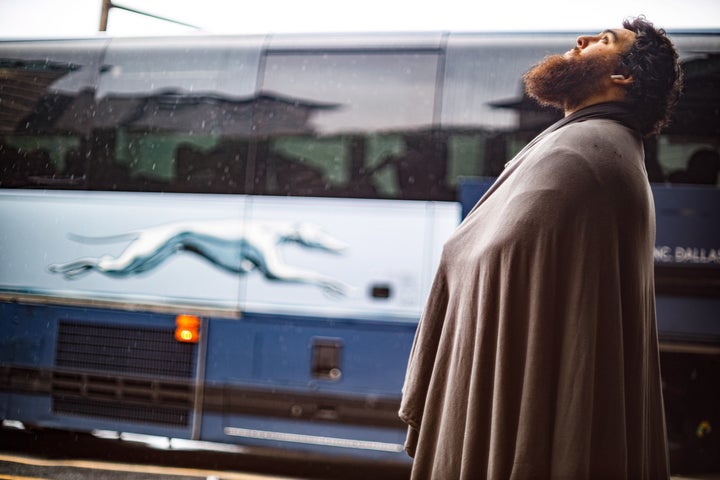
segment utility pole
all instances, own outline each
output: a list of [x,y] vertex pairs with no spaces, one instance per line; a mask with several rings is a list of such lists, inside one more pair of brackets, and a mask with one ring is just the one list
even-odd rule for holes
[[102,0],[101,13],[100,20],[99,31],[103,32],[107,31],[107,26],[109,11],[113,6],[111,0]]
[[202,30],[201,27],[165,17],[134,9],[113,3],[112,0],[102,0],[101,13],[100,20],[99,31],[103,32],[107,32],[107,26],[109,13],[112,8],[115,8],[137,14],[180,25],[189,27],[198,30]]

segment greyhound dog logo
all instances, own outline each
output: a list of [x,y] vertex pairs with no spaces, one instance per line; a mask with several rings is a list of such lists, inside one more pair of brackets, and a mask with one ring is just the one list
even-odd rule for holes
[[315,225],[306,223],[268,222],[244,222],[233,220],[178,222],[108,237],[88,237],[69,235],[72,240],[87,243],[122,241],[131,241],[122,253],[116,257],[109,255],[82,258],[48,267],[51,272],[61,274],[68,279],[78,278],[94,270],[109,276],[126,277],[150,271],[178,252],[188,252],[202,257],[221,269],[231,273],[245,274],[258,269],[266,279],[273,281],[314,284],[333,296],[345,296],[350,288],[342,282],[311,270],[296,268],[285,263],[280,252],[280,245],[287,243],[295,243],[308,248],[339,254],[345,250],[348,245],[331,236]]

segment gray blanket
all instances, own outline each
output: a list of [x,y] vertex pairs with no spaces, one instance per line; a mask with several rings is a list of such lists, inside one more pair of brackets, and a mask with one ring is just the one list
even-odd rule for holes
[[659,365],[653,281],[654,209],[643,161],[642,138],[629,127],[628,116],[618,105],[606,104],[573,114],[544,132],[512,161],[447,242],[413,345],[404,387],[400,416],[409,426],[406,450],[414,458],[413,479],[629,478],[658,479],[669,477]]

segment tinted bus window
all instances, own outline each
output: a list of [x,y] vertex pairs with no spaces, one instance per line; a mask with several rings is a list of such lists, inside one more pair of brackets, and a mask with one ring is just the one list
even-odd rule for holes
[[[522,37],[451,35],[448,42],[441,116],[442,128],[448,134],[450,183],[459,176],[497,176],[505,165],[528,141],[561,116],[560,112],[540,107],[523,93],[522,74],[546,55],[565,52],[575,43],[574,35],[536,36]],[[677,35],[673,38],[683,59],[685,87],[670,125],[660,136],[645,139],[646,167],[650,181],[693,184],[717,185],[720,166],[718,143],[720,136],[720,57],[716,45],[706,37]]]
[[92,41],[24,42],[0,42],[0,186],[8,188],[83,188],[86,181],[84,163],[89,154],[88,136],[90,132],[88,126],[95,113],[94,100],[94,87],[101,69],[100,58],[105,41]]
[[685,37],[677,44],[684,59],[683,66],[685,81],[684,92],[679,101],[671,123],[658,140],[657,145],[653,145],[660,170],[657,181],[665,181],[675,184],[718,185],[720,170],[720,153],[718,153],[718,139],[720,139],[720,53],[715,45],[706,38]]
[[414,51],[400,52],[270,52],[266,58],[262,89],[275,104],[276,109],[257,120],[259,137],[256,176],[256,193],[279,195],[342,196],[388,198],[452,198],[444,191],[442,166],[440,137],[432,133],[439,55],[437,51]]
[[233,40],[211,37],[203,38],[137,40],[133,39],[114,40],[108,50],[97,94],[98,113],[94,122],[94,161],[91,187],[102,189],[231,193],[245,191],[245,170],[247,166],[248,138],[252,130],[252,111],[263,100],[257,96],[255,87],[260,51],[260,39]]

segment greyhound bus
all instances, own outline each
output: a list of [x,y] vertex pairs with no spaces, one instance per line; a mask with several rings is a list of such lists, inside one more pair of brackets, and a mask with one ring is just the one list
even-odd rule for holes
[[[523,94],[521,75],[547,54],[564,52],[575,45],[576,33],[411,33],[359,35],[192,36],[172,38],[108,38],[0,41],[0,417],[8,425],[90,432],[124,432],[381,462],[410,462],[403,450],[405,430],[397,416],[405,368],[416,327],[445,240],[511,157],[560,114],[540,107]],[[647,171],[655,194],[658,224],[656,253],[657,303],[670,442],[679,466],[718,456],[718,359],[720,355],[720,191],[718,187],[718,152],[720,148],[720,32],[673,33],[683,61],[687,86],[671,126],[663,135],[646,140]]]

